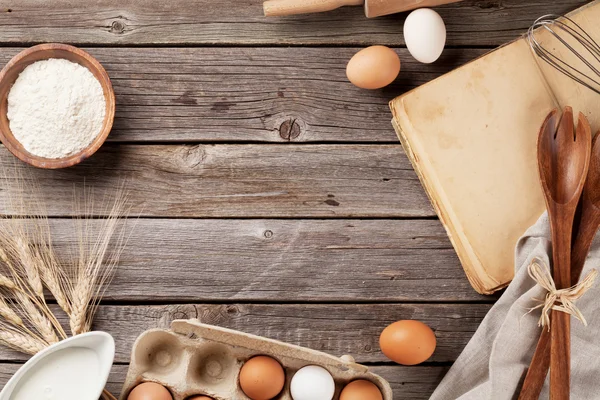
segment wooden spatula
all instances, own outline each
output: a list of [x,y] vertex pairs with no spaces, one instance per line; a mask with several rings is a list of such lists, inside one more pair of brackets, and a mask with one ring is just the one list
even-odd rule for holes
[[263,6],[265,16],[284,16],[296,14],[314,13],[330,11],[345,6],[359,6],[364,4],[365,13],[368,18],[370,18],[426,7],[433,7],[445,4],[457,2],[463,0],[266,0]]

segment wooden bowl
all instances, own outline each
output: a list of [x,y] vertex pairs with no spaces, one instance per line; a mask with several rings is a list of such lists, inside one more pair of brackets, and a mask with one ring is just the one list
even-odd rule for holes
[[[33,46],[19,53],[9,61],[0,73],[0,140],[8,150],[21,160],[29,164],[39,168],[55,169],[69,167],[77,164],[94,154],[104,142],[111,130],[115,112],[115,95],[109,77],[100,63],[85,51],[70,45],[50,43]],[[25,150],[21,143],[16,140],[10,129],[7,116],[8,96],[9,91],[21,72],[29,65],[37,61],[44,60],[50,58],[62,58],[79,64],[90,70],[102,86],[106,105],[106,113],[101,131],[88,147],[75,154],[62,158],[54,159],[37,156]]]

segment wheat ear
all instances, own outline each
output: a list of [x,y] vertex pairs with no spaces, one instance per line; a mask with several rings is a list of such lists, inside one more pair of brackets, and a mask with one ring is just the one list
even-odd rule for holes
[[26,325],[23,320],[16,312],[10,304],[4,298],[0,297],[0,317],[4,318],[4,322],[0,320],[0,327],[7,325],[10,329],[15,330],[32,338],[41,343],[47,344],[39,335],[31,331]]
[[[0,273],[0,286],[11,290],[16,288],[15,282],[3,274]],[[0,260],[8,266],[9,266],[9,260],[4,250],[0,247]]]
[[[44,285],[47,287],[63,311],[68,315],[71,307],[69,300],[66,294],[68,291],[68,281],[55,258],[52,254],[52,249],[48,246],[44,251],[38,254],[41,260],[39,264],[39,268]],[[46,257],[42,257],[41,253],[45,253]]]
[[[0,230],[0,241],[7,248],[0,253],[0,258],[6,264],[12,278],[13,290],[25,316],[39,333],[42,338],[49,343],[54,343],[58,333],[63,338],[67,337],[66,333],[46,303],[44,292],[44,287],[40,273],[44,261],[35,248],[30,244],[27,227],[18,224],[24,224],[24,221],[12,220],[10,224],[5,225],[6,230]],[[44,246],[44,241],[40,239],[41,245]]]
[[59,337],[57,336],[52,323],[38,308],[28,295],[22,292],[17,292],[16,297],[23,310],[23,314],[28,319],[44,340],[50,344],[60,341]]
[[61,308],[66,314],[70,314],[70,303],[67,294],[70,290],[69,288],[70,282],[65,272],[61,267],[56,257],[52,243],[52,237],[48,218],[46,212],[42,212],[35,220],[36,224],[35,232],[37,246],[35,256],[40,274],[45,287],[49,290]]
[[4,298],[0,298],[0,316],[6,320],[6,321],[15,326],[25,328],[24,322],[21,317],[19,317],[17,313],[11,308]]
[[87,332],[90,329],[88,315],[88,310],[90,305],[92,288],[90,280],[86,277],[79,277],[79,281],[75,286],[71,295],[72,301],[70,317],[69,322],[72,335],[76,335]]
[[0,287],[3,287],[7,289],[12,290],[16,289],[16,286],[14,282],[3,274],[0,274]]
[[48,268],[42,271],[42,277],[45,285],[51,293],[63,311],[68,314],[70,313],[71,306],[63,288],[56,277],[53,275],[53,271],[49,271]]
[[20,265],[25,273],[26,279],[29,287],[31,287],[33,293],[39,298],[43,300],[44,298],[44,294],[42,280],[37,267],[37,263],[33,255],[29,244],[24,239],[17,237],[15,241],[15,245]]
[[9,347],[15,350],[28,354],[33,355],[43,350],[47,345],[26,334],[10,330],[4,329],[0,329],[0,342]]
[[[12,275],[15,279],[11,281],[14,287],[12,290],[21,308],[22,314],[33,326],[44,340],[49,343],[54,343],[60,340],[56,334],[57,331],[63,339],[67,337],[63,328],[47,305],[45,299],[40,276],[35,265],[33,265],[33,257],[28,256],[27,252],[23,246],[23,240],[18,240],[19,244],[10,243],[15,249],[20,248],[18,252],[20,258],[17,262],[19,267],[8,259],[4,260]],[[25,273],[26,279],[23,279],[19,274],[21,270]]]

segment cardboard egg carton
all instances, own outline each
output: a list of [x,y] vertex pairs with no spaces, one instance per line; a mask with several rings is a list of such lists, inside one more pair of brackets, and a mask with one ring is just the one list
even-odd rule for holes
[[130,365],[120,400],[125,400],[132,389],[140,383],[149,381],[159,383],[170,390],[175,400],[185,400],[194,395],[205,395],[217,400],[249,400],[239,386],[239,375],[242,365],[251,358],[258,355],[266,355],[278,360],[284,368],[286,375],[285,389],[274,399],[279,400],[292,400],[290,393],[290,382],[296,371],[305,366],[318,365],[328,370],[337,384],[334,399],[338,399],[341,391],[351,381],[359,379],[369,380],[378,386],[382,393],[384,400],[392,400],[393,396],[389,383],[382,378],[369,372],[367,367],[355,363],[352,357],[346,356],[339,358],[314,350],[224,328],[203,324],[196,320],[173,320],[170,330],[155,329],[144,332],[136,341],[133,347]]

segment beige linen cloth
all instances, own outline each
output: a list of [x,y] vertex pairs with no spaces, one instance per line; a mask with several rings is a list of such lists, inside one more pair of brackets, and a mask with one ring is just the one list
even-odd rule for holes
[[[527,267],[534,256],[548,263],[551,249],[549,221],[545,213],[534,226],[530,227],[517,244],[515,254],[515,278],[485,318],[473,337],[432,396],[431,400],[491,400],[516,399],[516,392],[532,357],[541,329],[537,325],[541,313],[539,309],[525,315],[531,307],[538,304],[531,298],[543,298],[546,292],[528,276]],[[600,400],[600,283],[598,282],[576,303],[589,323],[587,328],[575,318],[571,318],[572,356],[571,400]],[[597,235],[587,258],[582,277],[594,268],[600,270],[600,235]],[[548,379],[540,398],[548,399]]]

